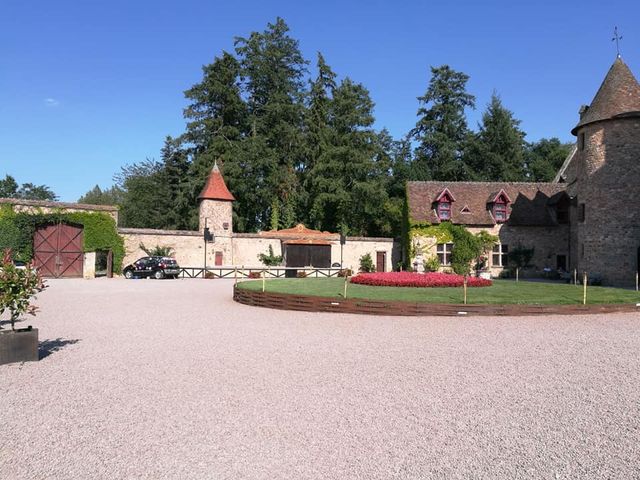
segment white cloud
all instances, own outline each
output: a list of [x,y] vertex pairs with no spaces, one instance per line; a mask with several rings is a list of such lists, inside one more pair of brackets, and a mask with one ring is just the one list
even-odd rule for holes
[[45,98],[44,101],[45,106],[50,107],[56,107],[60,105],[60,103],[57,99],[51,98]]

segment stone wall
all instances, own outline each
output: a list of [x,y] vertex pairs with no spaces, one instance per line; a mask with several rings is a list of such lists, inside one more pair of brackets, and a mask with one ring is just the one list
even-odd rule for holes
[[199,211],[199,229],[202,233],[205,227],[205,222],[211,233],[215,236],[232,237],[232,202],[228,201],[204,199],[200,202]]
[[[120,228],[119,232],[125,240],[125,248],[126,254],[123,265],[129,264],[146,254],[139,246],[141,242],[148,248],[159,246],[167,246],[172,248],[178,264],[184,267],[202,267],[204,263],[204,245],[202,233],[193,231],[181,231]],[[275,255],[282,255],[282,240],[278,238],[271,238],[258,234],[248,234],[237,233],[232,237],[215,236],[215,242],[207,244],[207,266],[213,267],[215,262],[215,252],[223,252],[223,266],[262,267],[257,255],[267,253],[270,245]],[[385,270],[389,272],[399,260],[400,246],[393,239],[350,237],[344,247],[343,254],[345,267],[353,267],[356,271],[359,266],[359,260],[362,255],[370,253],[374,262],[376,261],[376,252],[386,252],[386,261]],[[340,263],[340,241],[331,241],[331,263]]]
[[640,245],[640,197],[637,193],[640,182],[640,119],[632,117],[605,121],[585,126],[578,130],[577,135],[584,135],[584,149],[578,149],[578,195],[577,200],[578,208],[584,203],[585,221],[576,220],[574,225],[577,229],[578,270],[602,275],[604,284],[634,286],[638,264],[638,257]]
[[[201,232],[142,229],[128,229],[121,228],[119,232],[125,240],[125,258],[123,262],[123,267],[139,258],[147,255],[140,247],[141,242],[148,248],[159,246],[163,247],[167,246],[173,249],[173,255],[180,266],[189,267],[204,267],[204,241]],[[223,265],[230,265],[231,251],[231,238],[216,237],[215,242],[207,244],[207,266],[214,266],[216,252],[223,252]]]
[[[531,265],[535,270],[542,271],[545,267],[556,271],[557,265],[557,259],[558,255],[564,255],[567,260],[567,265],[569,265],[570,260],[569,225],[559,225],[554,227],[518,226],[512,226],[504,225],[498,234],[501,244],[506,244],[512,250],[519,246],[526,248],[534,248],[534,254],[531,261]],[[492,266],[492,273],[497,275],[503,268]]]
[[263,253],[267,255],[270,244],[272,246],[274,255],[282,255],[282,247],[280,239],[272,238],[266,238],[257,234],[249,234],[235,233],[233,239],[233,251],[231,263],[238,266],[254,266],[259,267],[263,265],[258,259],[258,255]]
[[[565,255],[569,263],[571,251],[569,241],[570,225],[562,225],[551,227],[525,226],[511,226],[507,224],[498,224],[494,226],[483,227],[467,227],[469,231],[474,234],[484,231],[499,238],[499,244],[507,245],[510,251],[519,246],[527,248],[534,248],[534,254],[530,265],[536,270],[547,268],[556,269],[557,255]],[[429,237],[416,237],[423,247],[424,253],[411,259],[411,264],[417,261],[419,270],[423,271],[423,263],[430,256],[437,256],[437,239]],[[494,265],[492,252],[489,252],[488,257],[489,268],[492,276],[496,277],[504,270],[504,266]]]
[[[344,266],[355,270],[359,269],[359,258],[369,252],[375,264],[377,251],[387,252],[385,270],[390,271],[399,260],[400,247],[393,239],[381,238],[348,237],[342,253]],[[234,234],[233,243],[233,257],[235,265],[256,266],[262,266],[257,257],[261,253],[267,253],[270,244],[275,255],[283,255],[282,238],[271,238],[258,234]],[[331,264],[340,263],[341,253],[339,238],[331,241]]]
[[[377,252],[386,252],[386,260],[385,271],[392,271],[400,260],[400,244],[389,238],[348,237],[343,250],[343,264],[345,268],[351,268],[355,271],[359,270],[360,257],[368,253],[371,257],[375,267]],[[332,263],[340,263],[340,241],[332,242]]]

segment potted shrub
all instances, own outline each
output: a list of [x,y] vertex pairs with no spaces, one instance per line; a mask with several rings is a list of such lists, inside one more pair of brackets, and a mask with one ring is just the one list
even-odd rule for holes
[[18,267],[13,263],[11,250],[7,249],[4,253],[0,265],[0,317],[5,311],[9,313],[11,330],[0,330],[0,364],[38,360],[38,330],[31,327],[16,329],[15,322],[23,315],[28,314],[36,316],[37,307],[31,303],[36,294],[44,290],[45,285],[39,273],[29,264],[24,267]]

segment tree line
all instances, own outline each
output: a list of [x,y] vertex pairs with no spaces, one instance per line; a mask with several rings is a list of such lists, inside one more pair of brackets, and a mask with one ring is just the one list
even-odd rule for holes
[[42,200],[55,201],[58,197],[47,185],[36,185],[32,183],[23,183],[20,186],[12,175],[5,174],[5,178],[0,180],[0,198],[11,198],[27,200]]
[[417,125],[401,139],[394,139],[386,129],[374,129],[374,104],[366,87],[346,76],[340,80],[321,53],[317,53],[315,75],[311,77],[297,40],[290,36],[287,24],[280,17],[263,31],[236,38],[234,52],[223,51],[211,64],[204,66],[202,80],[184,92],[189,105],[182,112],[186,121],[185,132],[176,138],[166,137],[159,161],[150,159],[121,168],[112,187],[104,191],[97,186],[80,198],[79,202],[120,205],[122,226],[193,230],[197,225],[197,197],[216,160],[236,200],[233,211],[234,231],[244,232],[291,227],[300,221],[313,228],[355,235],[394,236],[399,235],[406,180],[434,180],[551,181],[571,147],[555,138],[527,143],[519,122],[494,92],[476,132],[467,126],[466,110],[475,108],[475,97],[466,90],[468,76],[445,65],[431,68],[431,78],[424,95],[418,98]]

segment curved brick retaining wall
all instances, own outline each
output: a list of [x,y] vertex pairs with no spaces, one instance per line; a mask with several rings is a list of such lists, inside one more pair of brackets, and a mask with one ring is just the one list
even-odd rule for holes
[[234,301],[247,305],[274,309],[319,312],[351,313],[373,315],[430,316],[523,316],[557,314],[578,314],[593,313],[634,312],[640,311],[640,307],[635,304],[556,305],[508,305],[477,304],[473,305],[453,304],[437,304],[357,299],[346,299],[275,293],[248,290],[240,288],[236,285],[234,289]]

